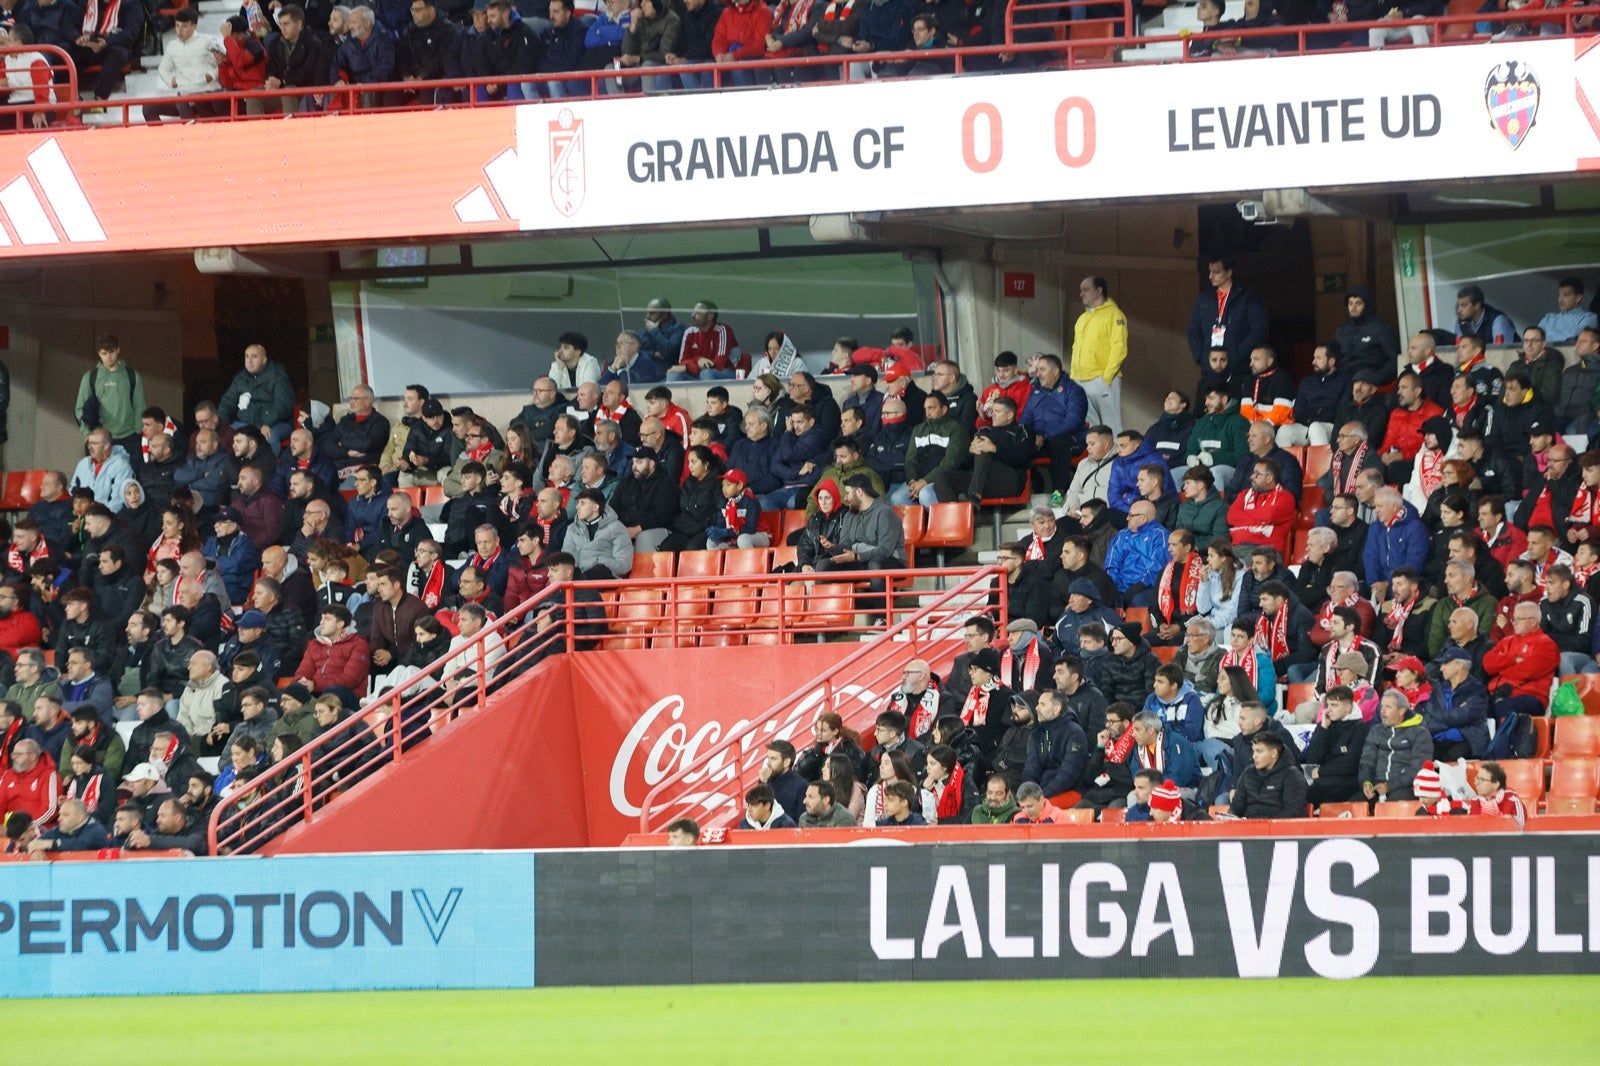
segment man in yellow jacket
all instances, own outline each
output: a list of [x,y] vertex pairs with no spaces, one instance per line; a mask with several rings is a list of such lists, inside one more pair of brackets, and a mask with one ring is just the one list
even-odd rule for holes
[[1088,399],[1088,425],[1108,425],[1114,434],[1122,431],[1120,403],[1122,367],[1128,352],[1128,334],[1126,316],[1108,294],[1107,281],[1101,277],[1087,277],[1080,282],[1079,291],[1085,309],[1075,323],[1070,375],[1084,390]]

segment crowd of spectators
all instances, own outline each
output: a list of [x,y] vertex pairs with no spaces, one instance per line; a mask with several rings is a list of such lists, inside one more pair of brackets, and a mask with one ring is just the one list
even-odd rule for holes
[[[1560,279],[1551,312],[1519,331],[1475,284],[1461,287],[1452,330],[1424,330],[1405,341],[1377,315],[1371,290],[1353,289],[1335,339],[1314,349],[1311,375],[1297,383],[1266,341],[1272,323],[1264,303],[1216,259],[1188,327],[1204,414],[1195,418],[1186,392],[1173,389],[1148,433],[1090,425],[1066,492],[1033,509],[1030,534],[999,549],[1008,587],[1009,618],[972,617],[965,649],[942,682],[926,661],[911,661],[868,746],[826,716],[796,766],[804,778],[825,783],[858,825],[1065,820],[1059,802],[1098,810],[1128,806],[1127,819],[1202,818],[1214,803],[1235,817],[1305,817],[1307,805],[1420,800],[1427,813],[1523,813],[1496,760],[1533,754],[1531,717],[1546,715],[1559,676],[1600,672],[1600,634],[1593,605],[1600,594],[1600,448],[1587,448],[1600,411],[1600,330],[1579,278]],[[1439,798],[1439,766],[1481,759],[1476,802]],[[1308,479],[1297,457],[1306,443],[1329,447],[1325,472]],[[1105,294],[1098,279],[1086,279],[1079,340]],[[1022,377],[1037,391],[1057,378],[1053,362],[1037,358]],[[1074,351],[1067,389],[1099,365],[1093,348]],[[1485,360],[1489,347],[1520,344],[1504,373]],[[1009,387],[1014,371],[1003,355],[986,396]],[[817,826],[781,802],[768,815]],[[820,793],[803,797],[806,813],[831,812]],[[1279,697],[1284,685],[1307,686],[1291,707]],[[1456,366],[1439,357],[1440,345],[1454,345]]]
[[[1098,809],[1125,804],[1141,769],[1160,771],[1190,804],[1229,800],[1240,815],[1312,802],[1413,798],[1416,775],[1429,761],[1520,756],[1559,673],[1600,672],[1593,603],[1600,577],[1600,450],[1575,453],[1600,401],[1600,334],[1576,278],[1561,281],[1556,309],[1520,333],[1471,285],[1460,293],[1454,368],[1440,359],[1432,331],[1401,341],[1358,289],[1336,339],[1316,349],[1311,377],[1296,383],[1264,340],[1271,316],[1218,259],[1188,329],[1205,416],[1175,389],[1148,434],[1089,421],[1118,419],[1127,323],[1100,278],[1085,278],[1073,356],[998,354],[981,388],[898,329],[881,349],[839,337],[822,378],[806,371],[790,338],[773,332],[753,359],[708,300],[683,324],[661,299],[601,357],[580,333],[564,333],[525,407],[504,427],[413,384],[391,422],[359,384],[341,415],[298,397],[286,371],[255,344],[221,398],[198,404],[188,425],[145,403],[143,378],[105,334],[74,401],[86,453],[71,470],[45,473],[37,502],[10,527],[1,588],[0,812],[52,830],[66,799],[82,799],[97,825],[137,818],[135,841],[185,835],[160,830],[164,802],[199,824],[217,802],[248,808],[274,763],[340,742],[364,696],[402,687],[552,583],[626,578],[637,552],[766,547],[763,510],[804,509],[792,566],[803,572],[895,570],[912,563],[892,502],[966,502],[1040,478],[1029,534],[998,549],[1011,611],[998,628],[981,616],[967,626],[968,650],[943,682],[918,661],[879,723],[874,758],[838,761],[839,729],[776,770],[827,782],[860,822],[968,819],[996,773],[1032,820],[1063,795]],[[752,379],[745,411],[716,383],[692,415],[663,381]],[[1334,441],[1325,473],[1307,480],[1296,457],[1302,442]],[[1521,353],[1503,375],[1484,360],[1485,345],[1520,336]],[[766,815],[804,820],[792,780]],[[444,502],[425,518],[406,490],[435,485]],[[1310,683],[1311,698],[1280,702],[1279,683]],[[578,599],[584,626],[604,628],[593,596]],[[427,716],[396,724],[408,742],[426,735]],[[554,606],[527,620],[540,633],[561,620]],[[1275,785],[1291,765],[1309,768],[1294,789]],[[123,745],[116,724],[138,722]]]

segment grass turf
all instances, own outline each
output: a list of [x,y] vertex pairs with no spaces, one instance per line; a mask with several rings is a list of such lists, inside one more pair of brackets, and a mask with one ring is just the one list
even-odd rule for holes
[[935,1042],[938,1061],[1119,1062],[1138,1057],[1160,1062],[1257,1061],[1274,1065],[1352,1061],[1491,1061],[1497,1065],[1594,1062],[1600,1034],[1600,977],[1374,978],[1346,983],[1305,979],[894,983],[357,993],[12,1001],[0,1008],[12,1020],[4,1040],[6,1062],[41,1063],[59,1059],[65,1032],[75,1061],[121,1062],[131,1046],[150,1048],[165,1062],[182,1053],[222,1054],[229,1066],[437,1062],[518,1063],[738,1064],[825,1047],[854,1048],[852,1055]]

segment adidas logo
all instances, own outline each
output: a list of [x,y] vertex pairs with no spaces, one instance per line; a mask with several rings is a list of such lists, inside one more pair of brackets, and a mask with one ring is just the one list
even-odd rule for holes
[[16,243],[26,246],[103,242],[108,240],[100,222],[55,138],[51,138],[27,155],[28,170],[0,188],[0,247],[9,247]]

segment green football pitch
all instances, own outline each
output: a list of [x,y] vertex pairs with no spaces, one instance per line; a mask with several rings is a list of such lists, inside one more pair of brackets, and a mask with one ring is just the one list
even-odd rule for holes
[[0,1008],[7,1018],[3,1062],[117,1062],[154,1055],[161,1062],[178,1062],[186,1052],[238,1066],[246,1064],[526,1063],[731,1064],[790,1057],[953,1062],[1165,1062],[1333,1063],[1367,1060],[1384,1062],[1595,1063],[1600,1042],[1600,977],[1521,977],[1513,978],[1376,978],[1344,983],[1305,979],[898,983],[306,994],[11,1001]]

